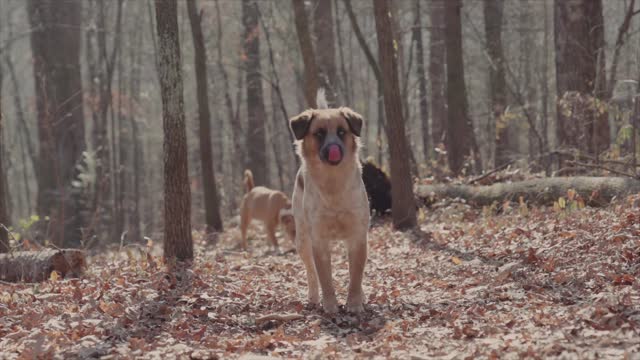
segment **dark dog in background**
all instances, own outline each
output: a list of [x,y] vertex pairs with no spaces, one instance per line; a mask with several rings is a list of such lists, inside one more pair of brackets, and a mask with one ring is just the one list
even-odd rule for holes
[[390,211],[392,206],[391,183],[387,174],[371,160],[362,161],[362,176],[366,190],[369,199],[370,211],[374,214],[381,216]]

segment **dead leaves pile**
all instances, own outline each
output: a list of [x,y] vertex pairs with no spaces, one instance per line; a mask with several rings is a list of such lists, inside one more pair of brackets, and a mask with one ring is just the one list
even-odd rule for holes
[[[147,248],[93,256],[84,279],[53,279],[41,284],[0,285],[0,358],[210,358],[232,358],[253,354],[281,357],[345,358],[378,356],[396,358],[545,357],[637,357],[640,350],[640,211],[625,201],[604,209],[585,209],[563,213],[550,209],[508,210],[497,216],[459,204],[436,206],[421,216],[421,231],[411,234],[394,233],[387,221],[376,221],[370,232],[370,247],[365,286],[367,297],[366,313],[359,317],[342,312],[334,318],[306,305],[306,286],[303,268],[296,253],[270,254],[260,231],[255,232],[249,254],[230,250],[237,240],[237,228],[222,234],[216,247],[197,239],[197,259],[193,266],[168,273],[158,256]],[[334,274],[340,301],[345,302],[348,270],[342,246],[335,246]]]

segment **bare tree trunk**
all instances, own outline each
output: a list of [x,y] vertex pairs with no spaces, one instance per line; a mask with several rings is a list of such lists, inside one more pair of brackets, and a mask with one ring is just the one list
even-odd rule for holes
[[333,19],[332,0],[315,0],[314,7],[313,31],[316,39],[316,49],[320,49],[316,53],[318,70],[319,86],[324,88],[327,100],[330,107],[336,107],[338,103],[338,88],[336,58],[335,44],[333,28]]
[[[98,10],[96,17],[97,28],[95,33],[98,56],[95,62],[88,58],[90,76],[96,78],[97,84],[92,81],[90,85],[90,91],[97,91],[98,104],[97,113],[94,117],[92,137],[96,153],[96,177],[97,181],[92,206],[93,210],[99,214],[106,210],[107,214],[111,206],[111,221],[116,221],[116,203],[109,204],[112,193],[112,187],[118,186],[113,182],[116,182],[115,174],[109,171],[112,161],[112,157],[117,155],[110,148],[107,128],[108,124],[108,113],[112,103],[112,85],[116,62],[120,46],[120,41],[122,14],[122,6],[123,0],[118,0],[114,41],[110,54],[107,45],[107,35],[109,31],[105,22],[108,18],[105,0],[97,0]],[[92,50],[90,40],[94,30],[90,30],[87,39],[87,56],[91,58]],[[111,229],[112,237],[117,236],[117,225]],[[99,218],[109,224],[104,215]],[[98,89],[92,89],[95,85]]]
[[[207,70],[206,66],[207,58],[205,44],[201,26],[202,13],[198,13],[196,2],[195,0],[187,0],[187,6],[193,41],[194,51],[199,121],[200,154],[203,180],[205,209],[205,219],[207,227],[207,232],[215,231],[220,233],[223,229],[223,227],[220,211],[220,204],[214,170],[211,139],[210,117],[207,75]],[[216,129],[217,132],[223,129]]]
[[193,248],[190,215],[191,211],[185,122],[180,48],[178,35],[177,4],[176,0],[156,0],[156,20],[158,39],[160,81],[163,109],[164,151],[164,254],[165,258],[181,261],[193,259]]
[[382,86],[381,71],[371,50],[367,44],[366,40],[358,23],[352,5],[351,0],[344,0],[345,9],[349,18],[354,33],[369,65],[374,74],[377,85],[377,110],[378,115],[377,122],[377,129],[376,142],[378,150],[378,164],[383,165],[383,150],[382,131],[386,131],[385,121],[384,99]]
[[416,42],[416,55],[417,59],[416,66],[416,75],[418,79],[418,89],[420,113],[420,119],[422,131],[423,147],[423,152],[425,160],[431,159],[431,140],[429,122],[427,82],[425,71],[424,52],[422,30],[420,0],[415,0],[414,10],[415,12],[415,16],[413,34],[414,41]]
[[446,74],[445,70],[446,58],[444,10],[446,0],[434,0],[429,2],[429,10],[431,26],[430,35],[430,40],[429,63],[428,68],[430,84],[431,98],[432,139],[434,147],[443,142],[446,131],[447,115],[446,99],[445,95],[446,83]]
[[27,169],[27,163],[31,161],[33,173],[37,176],[38,167],[36,162],[37,156],[33,139],[29,130],[25,116],[21,98],[20,84],[11,58],[8,54],[5,58],[5,60],[13,88],[12,94],[16,118],[18,122],[18,127],[20,130],[21,155],[23,164],[23,185],[25,190],[26,206],[28,214],[32,214],[32,198],[29,183],[29,173]]
[[350,82],[351,82],[350,72],[347,71],[345,60],[344,49],[344,42],[341,23],[341,19],[339,17],[339,5],[338,0],[334,0],[335,12],[336,37],[337,41],[339,57],[340,61],[340,66],[341,80],[339,81],[342,87],[341,89],[342,99],[345,104],[352,104],[351,91],[352,86]]
[[114,167],[113,172],[115,180],[115,200],[114,204],[115,216],[115,235],[120,237],[130,235],[126,229],[126,221],[130,218],[129,209],[125,206],[127,189],[127,172],[126,167],[128,163],[129,136],[130,131],[125,129],[123,106],[123,101],[120,101],[127,96],[123,78],[125,73],[123,58],[120,53],[117,58],[117,71],[118,75],[117,82],[118,96],[120,100],[117,102],[117,109],[112,109],[114,126],[118,128],[112,132],[112,141],[114,152]]
[[80,31],[82,2],[77,0],[60,2],[52,0],[29,0],[27,4],[28,14],[32,29],[31,36],[31,45],[32,49],[39,136],[38,183],[38,212],[42,218],[50,217],[50,240],[59,247],[65,244],[79,245],[82,241],[83,215],[84,202],[80,190],[70,185],[78,173],[76,166],[81,160],[85,148],[81,68],[80,63]]
[[382,84],[382,80],[377,80],[377,90],[376,94],[377,104],[377,122],[376,127],[377,131],[376,136],[376,141],[378,158],[377,160],[379,165],[383,167],[384,153],[383,128],[386,133],[386,127],[384,119],[385,114],[384,103],[384,92]]
[[[262,14],[260,14],[260,21],[265,34],[265,39],[267,43],[271,73],[273,80],[271,84],[272,94],[271,98],[274,111],[273,115],[274,125],[277,123],[275,109],[279,107],[283,117],[283,124],[287,130],[288,137],[292,150],[291,154],[294,159],[295,167],[292,171],[296,171],[299,167],[299,158],[295,152],[295,139],[292,133],[288,131],[289,125],[289,117],[281,89],[280,82],[280,78],[276,68],[275,59],[269,28],[266,25]],[[274,154],[276,158],[276,164],[278,168],[281,184],[282,182],[282,167],[279,160],[279,154],[276,150]],[[291,178],[295,177],[295,173],[293,173]]]
[[309,23],[307,14],[304,5],[304,0],[292,0],[297,35],[304,64],[304,87],[305,98],[308,106],[312,108],[317,108],[316,99],[317,91],[319,84],[317,66],[308,25]]
[[[549,54],[550,47],[549,46],[549,21],[547,0],[543,5],[544,16],[543,17],[543,24],[544,30],[543,37],[543,49],[542,74],[540,77],[540,82],[542,101],[541,127],[542,145],[542,152],[547,152],[549,148],[549,133],[548,129],[549,119],[549,76],[548,72]],[[547,160],[543,160],[543,165],[547,174],[550,175],[551,169]]]
[[606,89],[606,99],[609,100],[612,98],[617,79],[617,69],[619,61],[620,53],[627,37],[633,17],[639,13],[639,12],[635,10],[635,0],[631,0],[628,5],[622,24],[619,26],[615,44],[613,57],[609,73],[609,78]]
[[137,121],[135,108],[139,102],[141,67],[141,60],[142,32],[136,33],[136,46],[130,46],[130,61],[129,90],[132,104],[129,116],[130,126],[132,132],[131,137],[133,157],[132,167],[133,181],[132,208],[130,221],[131,237],[132,242],[137,242],[142,239],[140,206],[141,192],[140,188],[142,179],[141,178],[144,171],[142,166],[143,158],[143,148]]
[[246,73],[247,101],[247,113],[248,123],[246,145],[248,150],[247,167],[252,170],[256,184],[263,185],[268,185],[268,173],[266,155],[265,123],[267,118],[264,102],[261,73],[260,38],[258,4],[253,0],[242,0],[242,16],[244,28],[243,48],[246,58],[243,62],[243,67]]
[[[9,243],[9,238],[7,229],[10,225],[10,218],[6,204],[7,204],[5,191],[6,187],[6,173],[3,165],[4,161],[3,157],[4,153],[0,151],[0,253],[4,253],[9,252],[10,248]],[[1,104],[2,97],[0,95],[0,149],[1,149],[4,144],[3,129],[3,118]],[[0,87],[2,86],[2,82],[0,79]]]
[[229,208],[233,209],[237,208],[236,203],[238,186],[236,186],[232,179],[241,176],[242,170],[240,164],[244,163],[243,156],[244,152],[240,143],[240,126],[234,114],[234,109],[230,89],[228,73],[224,65],[222,53],[222,42],[223,36],[222,23],[219,4],[218,0],[215,0],[217,31],[217,66],[222,76],[224,91],[224,102],[227,114],[227,124],[232,133],[231,135],[232,139],[231,144],[234,150],[229,153],[236,155],[236,159],[230,160],[231,164],[230,168],[231,172],[230,176],[227,176],[228,181],[226,187],[229,191],[228,202]]
[[410,167],[408,156],[408,147],[402,110],[402,102],[400,98],[400,89],[398,75],[397,59],[394,43],[398,40],[393,37],[394,33],[389,0],[374,0],[374,10],[379,51],[379,61],[383,83],[386,117],[388,121],[387,131],[391,158],[392,210],[393,225],[397,229],[406,229],[413,228],[416,224],[416,211]]
[[463,61],[461,23],[460,13],[462,5],[461,0],[447,0],[445,4],[447,77],[447,94],[448,114],[446,142],[446,147],[450,169],[456,175],[461,174],[466,158],[475,153],[476,169],[481,167],[478,163],[478,154],[471,120],[468,115]]
[[501,166],[510,160],[509,155],[512,147],[510,143],[517,139],[510,139],[507,133],[509,124],[504,122],[503,115],[507,105],[506,78],[505,79],[504,56],[502,41],[502,28],[504,0],[484,0],[483,11],[484,9],[486,45],[488,57],[490,62],[488,80],[489,80],[490,112],[489,131],[490,139],[496,139],[495,152],[495,167]]
[[[599,111],[590,99],[604,99],[606,90],[604,47],[604,24],[601,0],[555,0],[554,15],[554,23],[556,58],[556,77],[557,95],[560,100],[557,109],[557,137],[560,145],[576,148],[595,157],[609,147],[610,137],[607,111]],[[571,110],[571,115],[567,116],[567,108]]]
[[344,0],[345,7],[352,26],[352,29],[364,53],[368,63],[374,73],[377,82],[380,82],[381,75],[380,70],[373,54],[366,42],[366,40],[362,32],[355,16],[355,13],[352,7],[351,0]]
[[[526,100],[526,107],[532,110],[530,112],[536,112],[537,94],[537,87],[534,80],[534,62],[536,58],[536,44],[534,38],[535,34],[526,30],[535,26],[535,13],[529,4],[529,0],[520,0],[520,7],[518,16],[520,25],[524,28],[520,31],[520,46],[521,69],[523,73],[524,84],[521,91],[523,92]],[[532,116],[528,129],[528,157],[532,162],[543,154],[544,150],[543,148],[544,140],[537,139],[540,134],[540,116]],[[532,167],[533,171],[539,171],[540,169]]]

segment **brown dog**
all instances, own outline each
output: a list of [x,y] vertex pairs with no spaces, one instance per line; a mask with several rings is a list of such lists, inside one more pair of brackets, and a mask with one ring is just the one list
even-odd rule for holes
[[360,115],[348,108],[308,110],[291,119],[290,126],[295,136],[298,154],[303,162],[298,172],[292,199],[295,224],[297,231],[296,246],[306,268],[308,285],[308,299],[313,304],[319,303],[318,281],[322,290],[323,309],[330,314],[338,311],[338,305],[332,280],[330,242],[334,239],[340,239],[345,241],[348,253],[350,278],[346,307],[349,312],[363,312],[364,295],[362,288],[362,280],[367,257],[367,234],[370,218],[368,199],[362,179],[359,157],[359,138],[363,125],[363,120]]
[[241,247],[246,251],[248,247],[247,234],[247,228],[253,219],[261,220],[264,224],[266,229],[269,242],[273,245],[274,249],[278,250],[278,243],[275,234],[276,229],[279,224],[283,226],[285,235],[289,240],[293,242],[295,238],[295,225],[293,216],[289,199],[283,192],[271,189],[261,186],[255,187],[251,170],[245,170],[244,181],[246,193],[241,203],[240,213],[241,223]]

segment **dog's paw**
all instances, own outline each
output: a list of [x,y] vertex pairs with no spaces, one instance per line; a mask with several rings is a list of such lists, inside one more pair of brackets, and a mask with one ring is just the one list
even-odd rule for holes
[[347,311],[351,313],[359,314],[363,312],[364,312],[364,307],[362,303],[363,302],[355,302],[353,303],[347,303],[346,308]]
[[323,310],[328,314],[336,314],[338,311],[338,307],[337,300],[333,299],[331,300],[323,300]]
[[363,302],[364,296],[361,291],[359,292],[355,292],[348,295],[346,306],[346,310],[351,313],[360,313],[364,311]]

